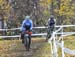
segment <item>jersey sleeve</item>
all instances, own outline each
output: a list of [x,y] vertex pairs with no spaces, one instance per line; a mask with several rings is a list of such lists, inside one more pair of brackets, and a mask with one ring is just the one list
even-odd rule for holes
[[30,23],[31,21],[31,25],[30,29],[31,31],[33,27],[33,23],[31,19]]
[[50,19],[49,17],[47,24],[49,26]]
[[24,31],[25,29],[23,26],[26,21],[24,20],[22,23],[20,30],[20,31]]

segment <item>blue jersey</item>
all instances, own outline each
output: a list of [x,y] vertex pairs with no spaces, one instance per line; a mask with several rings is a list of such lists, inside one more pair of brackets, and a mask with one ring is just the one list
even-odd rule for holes
[[28,19],[27,19],[22,22],[21,31],[25,31],[26,29],[25,25],[30,25],[30,30],[32,30],[33,25],[32,20]]

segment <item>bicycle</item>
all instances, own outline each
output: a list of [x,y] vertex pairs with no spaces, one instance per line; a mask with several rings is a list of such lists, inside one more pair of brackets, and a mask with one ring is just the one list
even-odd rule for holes
[[31,39],[30,37],[32,33],[33,32],[27,31],[26,31],[24,35],[24,45],[27,51],[29,51],[30,47],[30,43]]

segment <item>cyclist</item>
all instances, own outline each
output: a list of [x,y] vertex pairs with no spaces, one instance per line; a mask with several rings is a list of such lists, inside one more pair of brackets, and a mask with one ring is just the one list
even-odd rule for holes
[[54,17],[55,16],[51,15],[48,21],[48,25],[47,36],[46,41],[50,38],[52,33],[53,33],[54,29],[55,22]]
[[[32,32],[33,24],[32,20],[31,20],[29,15],[27,15],[23,21],[21,27],[21,35],[22,43],[24,43],[24,35],[26,31]],[[28,39],[29,37],[29,46],[30,48],[31,40],[31,35],[30,33]]]

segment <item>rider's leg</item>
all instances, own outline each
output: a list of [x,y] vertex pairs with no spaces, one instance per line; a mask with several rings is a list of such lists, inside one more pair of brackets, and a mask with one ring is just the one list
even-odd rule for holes
[[50,34],[49,30],[50,32],[49,28],[51,27],[48,27],[47,31],[46,42],[49,38],[49,32]]
[[24,33],[22,31],[21,35],[22,43],[24,43]]
[[52,34],[54,30],[54,26],[52,26],[51,29],[51,34]]
[[29,37],[29,47],[30,49],[31,39],[31,35],[29,35],[28,39]]

